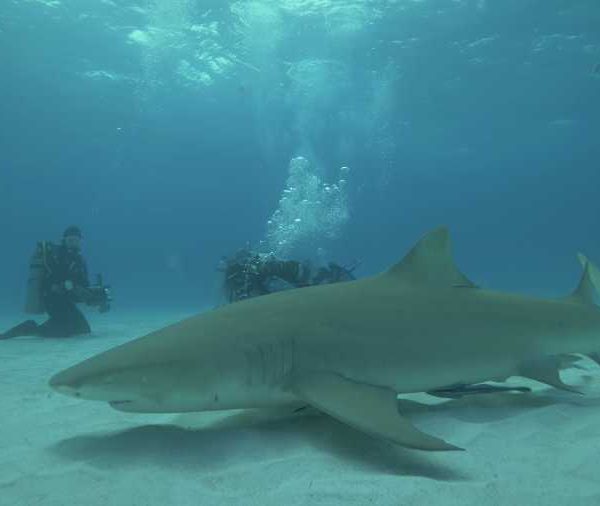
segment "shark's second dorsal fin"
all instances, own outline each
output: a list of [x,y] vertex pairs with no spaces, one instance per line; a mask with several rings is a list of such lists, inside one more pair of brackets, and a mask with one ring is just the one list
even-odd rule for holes
[[578,258],[584,270],[587,266],[589,272],[588,273],[590,279],[593,286],[597,292],[600,292],[600,269],[590,260],[586,256],[581,253],[578,253]]
[[402,260],[388,271],[387,275],[397,277],[407,282],[418,284],[424,284],[432,286],[446,286],[475,288],[476,286],[465,276],[457,268],[452,257],[450,236],[446,227],[441,227],[425,235],[409,252]]
[[[576,289],[568,298],[573,301],[585,304],[595,304],[595,292],[598,286],[595,282],[596,281],[600,282],[600,279],[594,279],[594,270],[598,270],[583,254],[579,253],[578,258],[583,267],[583,272],[579,283]],[[600,278],[600,273],[595,273],[596,277]]]

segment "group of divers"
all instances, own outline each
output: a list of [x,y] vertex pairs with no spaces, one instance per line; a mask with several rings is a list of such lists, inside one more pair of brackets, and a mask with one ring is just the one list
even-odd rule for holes
[[[74,225],[66,228],[59,244],[43,241],[38,243],[30,260],[25,312],[32,315],[48,315],[48,319],[39,325],[34,319],[29,319],[0,334],[0,340],[24,336],[59,338],[90,334],[91,330],[89,323],[77,304],[84,304],[96,308],[101,312],[109,312],[112,299],[110,287],[104,284],[100,275],[94,284],[90,283],[86,261],[82,254],[83,233],[79,227]],[[226,302],[230,303],[287,289],[353,280],[355,266],[347,268],[330,261],[327,266],[315,268],[309,261],[283,260],[272,254],[264,254],[244,248],[231,257],[223,257],[219,267],[223,277],[223,289]]]
[[[100,275],[94,284],[90,284],[86,262],[82,254],[82,232],[78,226],[70,226],[65,229],[60,243],[38,242],[30,261],[25,308],[26,313],[36,315],[48,315],[47,321],[39,324],[31,318],[0,334],[0,341],[22,336],[32,336],[54,338],[91,334],[90,325],[77,304],[83,304],[96,308],[102,313],[110,310],[112,299],[110,286],[104,284]],[[315,267],[308,261],[286,260],[278,258],[274,255],[256,252],[247,247],[239,251],[231,257],[223,257],[218,269],[222,274],[225,303],[232,303],[284,290],[326,284],[353,281],[356,265],[345,267],[330,261],[327,266]],[[427,392],[431,395],[443,398],[458,398],[466,395],[510,391],[529,392],[528,387],[462,383]]]

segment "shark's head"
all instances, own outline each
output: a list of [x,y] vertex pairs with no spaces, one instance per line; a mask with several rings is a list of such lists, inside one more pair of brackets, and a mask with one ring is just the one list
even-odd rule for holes
[[[157,346],[140,347],[140,341],[134,341],[100,354],[62,371],[52,377],[49,383],[53,389],[63,394],[82,399],[108,402],[115,409],[134,412],[180,412],[219,409],[232,390],[230,383],[238,380],[235,371],[224,371],[219,348],[210,353],[206,350],[185,351],[182,345],[165,338],[164,345],[159,341]],[[229,378],[225,383],[223,377]],[[175,354],[178,349],[181,353]]]

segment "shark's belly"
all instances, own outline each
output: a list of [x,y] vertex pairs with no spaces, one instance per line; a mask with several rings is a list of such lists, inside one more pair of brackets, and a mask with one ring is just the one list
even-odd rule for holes
[[488,339],[475,329],[469,332],[459,329],[441,334],[436,330],[424,326],[416,332],[407,332],[401,336],[388,336],[374,331],[370,336],[348,334],[328,342],[308,340],[305,349],[298,353],[297,370],[307,370],[330,371],[358,382],[390,387],[401,393],[426,391],[457,383],[473,383],[505,378],[516,373],[518,365],[530,352],[529,345],[513,338],[500,338],[501,330],[491,343],[488,330]]

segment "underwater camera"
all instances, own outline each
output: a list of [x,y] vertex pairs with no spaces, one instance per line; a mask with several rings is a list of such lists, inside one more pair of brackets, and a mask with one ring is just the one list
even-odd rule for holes
[[100,313],[104,313],[110,311],[110,304],[112,300],[111,286],[103,284],[103,279],[101,274],[98,274],[96,278],[96,283],[88,287],[88,292],[86,300],[87,305],[97,307]]

